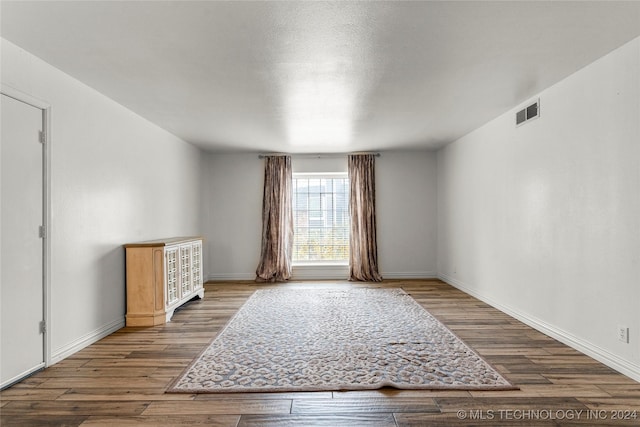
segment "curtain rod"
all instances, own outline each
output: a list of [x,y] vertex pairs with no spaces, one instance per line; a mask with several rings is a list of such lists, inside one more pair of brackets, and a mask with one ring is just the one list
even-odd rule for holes
[[263,154],[259,154],[257,158],[262,159],[268,156],[286,156],[308,158],[329,158],[340,157],[349,155],[354,154],[371,154],[377,157],[381,157],[381,153],[377,152],[356,152],[352,153],[307,153],[289,154],[283,153]]

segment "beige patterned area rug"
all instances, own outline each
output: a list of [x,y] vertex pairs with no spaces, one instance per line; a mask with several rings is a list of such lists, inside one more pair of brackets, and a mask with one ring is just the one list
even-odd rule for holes
[[495,390],[516,389],[492,367],[401,289],[276,289],[257,290],[212,342],[172,384],[167,391],[189,393],[360,390],[394,387],[400,389],[446,389]]

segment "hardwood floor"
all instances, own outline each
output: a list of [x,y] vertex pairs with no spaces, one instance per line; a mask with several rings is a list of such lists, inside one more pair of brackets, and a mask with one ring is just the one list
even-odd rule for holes
[[640,384],[442,282],[435,280],[408,280],[370,284],[343,282],[294,282],[275,286],[298,287],[338,287],[361,286],[401,287],[521,389],[516,391],[428,391],[387,389],[371,391],[299,393],[167,394],[163,391],[208,343],[256,288],[267,286],[246,282],[206,284],[205,300],[192,301],[174,314],[173,321],[163,326],[144,328],[124,328],[53,366],[0,393],[0,426],[165,426],[171,425],[244,426],[357,426],[532,425],[640,425]]

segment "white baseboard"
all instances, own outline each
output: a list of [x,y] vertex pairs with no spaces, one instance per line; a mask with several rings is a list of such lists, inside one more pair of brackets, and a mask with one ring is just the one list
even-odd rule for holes
[[381,272],[383,279],[433,279],[438,278],[437,272],[429,271],[423,271],[421,272]]
[[439,274],[438,277],[445,282],[474,297],[511,316],[533,328],[585,354],[615,370],[635,380],[640,382],[640,366],[630,362],[598,346],[544,321],[528,314],[508,306],[501,304],[490,298],[476,292],[464,283],[456,279],[445,274]]
[[207,276],[206,281],[230,281],[243,280],[241,281],[250,280],[255,280],[256,276],[255,273],[224,273],[220,274],[218,273],[216,274],[211,274]]
[[8,387],[12,385],[21,381],[32,374],[37,372],[45,367],[45,363],[43,362],[35,366],[26,370],[26,371],[20,373],[11,378],[6,380],[0,384],[0,390],[3,390]]
[[[292,280],[347,280],[349,273],[349,267],[344,265],[336,266],[308,265],[293,266],[292,276]],[[432,279],[439,278],[438,273],[431,271],[423,271],[419,272],[381,272],[383,279]],[[222,281],[251,280],[255,280],[255,274],[251,273],[219,273],[206,276],[207,281]]]
[[[292,270],[292,276],[291,280],[348,280],[348,266],[319,266],[307,265],[305,266],[294,266]],[[218,281],[255,280],[256,276],[255,273],[215,273],[207,276],[207,280]]]
[[59,362],[77,352],[118,330],[125,326],[125,318],[117,319],[83,336],[57,350],[52,353],[49,366],[53,365]]

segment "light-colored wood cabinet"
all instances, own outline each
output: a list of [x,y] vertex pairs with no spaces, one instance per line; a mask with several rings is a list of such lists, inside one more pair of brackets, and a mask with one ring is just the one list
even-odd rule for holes
[[163,324],[170,320],[176,308],[197,296],[203,299],[204,295],[202,268],[202,237],[176,237],[128,244],[124,245],[126,253],[126,287],[127,303],[126,326],[151,326]]

